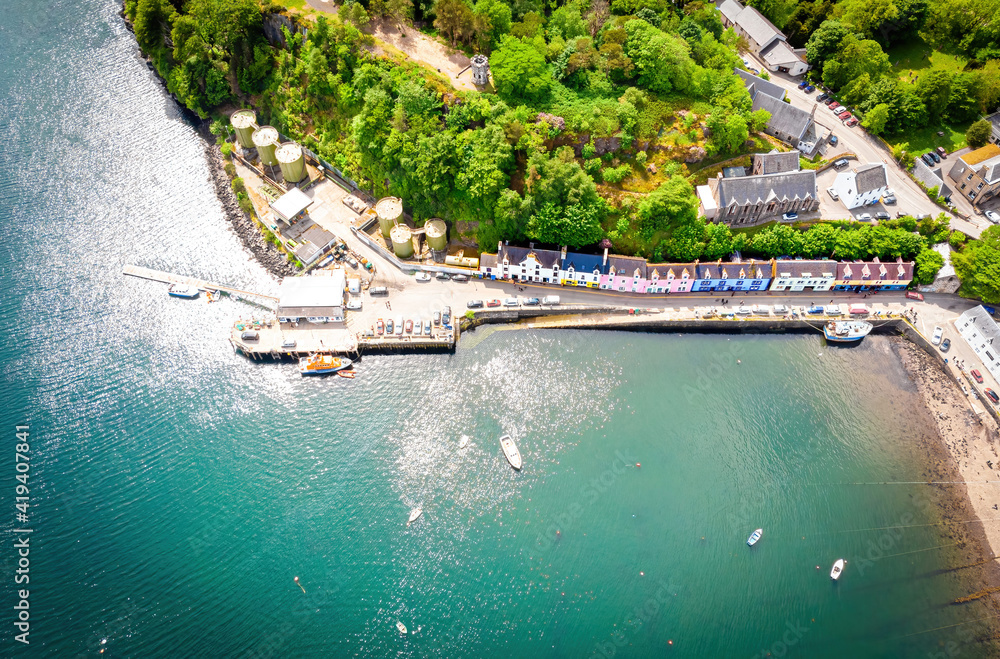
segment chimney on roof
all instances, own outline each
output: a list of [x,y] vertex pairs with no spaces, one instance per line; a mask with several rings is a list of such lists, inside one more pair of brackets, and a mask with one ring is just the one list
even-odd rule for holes
[[529,242],[529,247],[530,249],[534,249],[535,244],[533,243],[535,242]]
[[498,241],[498,248],[497,252],[498,254],[501,253],[503,246],[503,241]]
[[567,245],[566,247],[565,245],[561,247],[560,254],[560,265],[562,266],[564,263],[567,257]]
[[608,253],[608,248],[604,248],[603,254],[602,267],[606,266],[607,265]]

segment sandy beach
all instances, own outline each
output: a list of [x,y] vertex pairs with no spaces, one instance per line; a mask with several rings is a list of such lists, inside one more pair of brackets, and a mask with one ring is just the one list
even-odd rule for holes
[[[942,365],[913,343],[901,338],[895,341],[895,348],[923,400],[929,419],[936,428],[939,442],[920,447],[929,457],[923,476],[931,483],[929,496],[934,499],[946,524],[943,535],[957,543],[961,560],[955,567],[971,566],[955,571],[972,594],[1000,586],[1000,565],[996,558],[1000,543],[1000,453],[998,449],[998,426],[991,416],[984,414],[982,419],[973,412],[963,391],[942,369]],[[978,617],[1000,614],[1000,593],[991,593],[974,601],[988,606]],[[980,522],[964,523],[976,519]]]

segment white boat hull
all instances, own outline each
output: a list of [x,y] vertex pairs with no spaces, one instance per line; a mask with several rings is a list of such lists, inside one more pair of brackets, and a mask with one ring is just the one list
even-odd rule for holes
[[831,580],[837,581],[843,573],[843,569],[847,562],[843,559],[838,559],[834,564],[830,574]]
[[516,470],[520,470],[522,466],[522,461],[521,456],[517,447],[509,436],[505,435],[501,437],[500,442],[505,456],[512,467]]
[[756,529],[747,540],[747,546],[753,546],[759,541],[762,536],[762,529]]
[[411,512],[409,516],[407,524],[409,524],[415,521],[422,515],[422,509],[418,508],[414,508]]

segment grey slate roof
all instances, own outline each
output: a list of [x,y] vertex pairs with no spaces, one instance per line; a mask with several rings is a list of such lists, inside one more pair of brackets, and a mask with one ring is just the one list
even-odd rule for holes
[[734,23],[739,14],[744,10],[744,6],[735,0],[723,0],[718,6],[719,11],[723,14],[730,23]]
[[530,254],[534,254],[535,258],[539,261],[541,267],[550,268],[559,261],[561,255],[561,251],[519,247],[503,245],[501,250],[497,255],[497,262],[502,263],[505,256],[511,265],[520,265]]
[[646,278],[647,274],[647,264],[644,259],[635,257],[617,256],[612,255],[608,257],[608,274],[611,272],[610,268],[614,268],[615,276],[621,276],[634,277],[638,269],[640,278]]
[[766,63],[775,66],[798,62],[803,59],[784,41],[776,41],[762,50],[760,55]]
[[799,153],[795,151],[781,153],[777,152],[764,154],[753,154],[754,170],[758,162],[762,164],[762,174],[769,174],[792,171],[798,171],[800,167],[799,158]]
[[497,263],[497,254],[482,253],[480,256],[480,268],[495,268]]
[[982,168],[986,171],[979,170],[983,178],[987,184],[994,184],[1000,177],[1000,155],[978,164],[976,168]]
[[803,171],[718,180],[718,195],[720,207],[727,207],[734,203],[741,206],[755,203],[759,200],[765,202],[769,200],[817,198],[817,190],[815,170]]
[[725,178],[729,178],[746,176],[746,167],[736,166],[738,167],[727,167],[723,168],[722,173]]
[[856,168],[856,174],[855,183],[858,195],[883,188],[887,187],[886,168],[883,164],[871,164]]
[[810,113],[795,107],[790,104],[769,95],[758,93],[753,100],[753,110],[765,109],[772,114],[767,126],[773,131],[799,138],[806,132],[812,120]]
[[752,279],[771,279],[771,267],[769,262],[764,261],[748,262],[700,263],[696,269],[696,279],[725,279],[729,280]]
[[745,7],[741,13],[737,17],[736,22],[739,26],[760,48],[764,48],[772,40],[776,38],[785,39],[781,31],[755,9],[752,7]]
[[742,69],[737,68],[733,70],[743,81],[749,92],[752,100],[756,94],[762,93],[777,99],[783,99],[785,95],[785,90],[776,84],[758,77]]

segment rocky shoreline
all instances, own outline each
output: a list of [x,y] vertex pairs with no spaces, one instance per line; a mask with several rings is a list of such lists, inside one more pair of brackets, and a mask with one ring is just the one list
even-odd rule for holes
[[[261,266],[277,279],[297,274],[298,270],[281,251],[264,239],[261,229],[251,217],[241,209],[231,186],[231,179],[225,171],[226,161],[209,130],[209,121],[200,119],[177,100],[175,96],[168,91],[166,82],[156,69],[151,66],[151,70],[182,114],[192,125],[203,143],[205,157],[215,191],[227,220],[243,244]],[[119,13],[127,29],[134,34],[134,27],[125,15],[123,4]],[[139,49],[149,62],[148,54]]]
[[[979,613],[976,617],[1000,615],[1000,597],[990,591],[1000,584],[1000,564],[996,553],[1000,546],[1000,497],[994,484],[986,486],[985,481],[1000,482],[1000,460],[997,424],[986,414],[982,420],[973,413],[965,395],[937,361],[908,339],[893,339],[894,348],[924,403],[918,413],[927,415],[926,423],[933,439],[926,441],[915,438],[919,443],[917,448],[925,457],[923,477],[932,484],[923,494],[929,507],[934,507],[943,524],[941,536],[956,544],[954,558],[958,564],[950,570],[970,596],[954,603],[964,605],[973,601],[987,608],[989,613]],[[969,643],[995,642],[999,630],[995,619],[990,625],[992,632],[967,639]],[[974,524],[962,523],[973,519],[984,520]]]
[[204,152],[217,197],[230,224],[237,235],[259,264],[275,277],[280,278],[297,274],[299,270],[288,261],[286,256],[273,245],[266,241],[258,224],[241,209],[231,186],[231,181],[225,170],[226,161],[219,148],[212,141],[210,132],[206,138],[207,121],[197,131],[204,141]]

